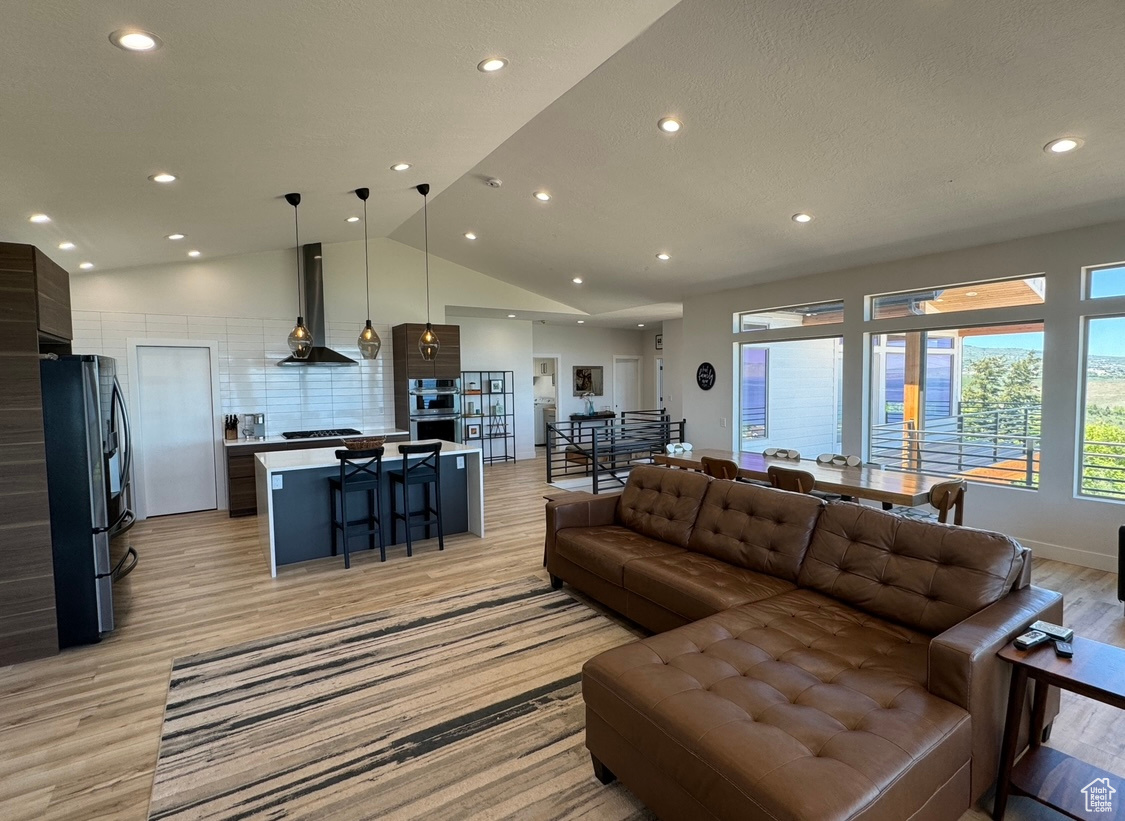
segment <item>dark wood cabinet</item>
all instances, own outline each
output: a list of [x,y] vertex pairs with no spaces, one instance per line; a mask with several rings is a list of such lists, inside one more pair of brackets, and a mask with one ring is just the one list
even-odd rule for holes
[[32,246],[0,242],[0,350],[0,382],[5,388],[0,394],[0,665],[51,655],[58,652],[52,552],[39,369],[40,344],[45,335],[50,343],[70,339],[69,290],[67,274]]
[[72,316],[68,273],[48,258],[38,249],[34,249],[38,326],[39,332],[55,339],[69,341],[73,339]]
[[393,361],[395,385],[395,425],[402,429],[409,429],[410,400],[408,380],[423,379],[459,379],[461,375],[461,358],[460,327],[456,325],[433,325],[433,329],[439,340],[440,345],[437,357],[432,361],[423,360],[417,341],[425,329],[425,323],[405,323],[392,328]]
[[[342,439],[323,438],[323,439],[286,442],[250,443],[225,446],[226,456],[229,515],[233,518],[257,514],[256,480],[256,468],[254,455],[257,453],[318,448],[344,447]],[[387,435],[387,442],[407,441],[409,437],[407,433]]]

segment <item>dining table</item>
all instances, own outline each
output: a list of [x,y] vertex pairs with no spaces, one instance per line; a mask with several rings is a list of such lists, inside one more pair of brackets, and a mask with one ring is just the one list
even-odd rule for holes
[[670,454],[661,454],[654,457],[654,463],[667,466],[701,471],[703,456],[734,461],[739,467],[738,478],[769,481],[768,468],[772,465],[809,472],[814,478],[816,490],[893,505],[918,506],[927,502],[930,488],[935,484],[948,481],[948,477],[889,470],[873,465],[849,466],[845,465],[821,464],[811,460],[797,460],[775,457],[768,457],[756,452],[734,452],[715,449],[701,449]]

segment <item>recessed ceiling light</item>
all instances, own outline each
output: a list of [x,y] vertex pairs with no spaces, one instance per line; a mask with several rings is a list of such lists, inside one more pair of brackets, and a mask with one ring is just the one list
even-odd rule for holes
[[965,294],[966,297],[974,297],[978,295],[978,291],[967,291]]
[[78,266],[83,270],[88,270],[94,267],[93,263],[89,262],[83,262]]
[[170,240],[181,240],[185,238],[185,235],[181,233],[168,234],[166,238]]
[[391,166],[391,170],[402,172],[408,170],[412,167],[410,163],[401,162],[395,164]]
[[672,134],[676,133],[683,128],[683,123],[679,119],[672,117],[666,117],[658,120],[658,127],[662,132]]
[[514,314],[508,314],[507,317],[510,318],[516,318],[516,315]]
[[1080,147],[1085,143],[1082,139],[1075,137],[1064,137],[1051,141],[1044,146],[1044,151],[1048,153],[1052,153],[1056,154],[1067,153]]
[[656,255],[657,260],[666,261],[670,260],[670,255],[666,253],[662,252]]
[[189,257],[199,257],[201,254],[201,252],[197,250],[191,250],[187,253]]
[[583,283],[583,279],[580,277],[575,277],[571,279],[574,284],[579,284],[579,285]]
[[645,325],[644,323],[640,323],[636,326],[639,328],[641,328],[645,327]]
[[135,52],[146,52],[155,50],[161,47],[162,41],[155,34],[137,29],[123,29],[112,32],[109,36],[110,41],[115,45],[124,50]]
[[577,324],[583,324],[586,322],[583,320],[579,320],[578,319]]
[[174,175],[167,173],[160,173],[149,176],[148,179],[154,182],[165,184],[176,181],[177,177]]
[[801,212],[792,215],[791,219],[795,222],[802,224],[810,223],[813,219],[812,215],[807,213]]
[[58,245],[59,250],[71,250],[75,248],[75,244],[73,242],[65,241]]
[[348,216],[350,217],[346,218],[346,222],[351,223],[355,223],[360,221],[360,217],[356,216]]
[[490,73],[498,71],[504,68],[508,65],[508,61],[503,58],[494,57],[486,59],[479,63],[477,67],[481,72]]
[[551,195],[545,191],[536,191],[533,196],[538,200],[542,202],[546,202],[551,199]]
[[477,239],[477,235],[475,233],[471,232],[466,232],[464,235],[465,238],[469,240],[473,240]]
[[30,216],[29,219],[30,222],[38,224],[42,224],[50,222],[51,220],[49,216],[41,213],[37,213]]

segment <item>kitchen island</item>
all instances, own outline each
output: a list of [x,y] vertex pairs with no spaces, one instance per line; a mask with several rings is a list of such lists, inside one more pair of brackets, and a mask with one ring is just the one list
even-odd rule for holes
[[[337,447],[259,453],[254,457],[260,544],[269,565],[271,576],[276,576],[280,566],[331,556],[333,540],[328,478],[339,475],[339,462],[335,455]],[[479,448],[443,440],[441,454],[441,486],[445,536],[466,532],[484,537],[484,501],[482,456]],[[391,483],[385,471],[403,467],[397,443],[384,444],[382,493],[383,501],[383,536],[389,555],[405,554],[405,536],[403,523],[396,523],[399,548],[392,548],[390,503]],[[365,494],[357,493],[349,501],[349,515],[353,520],[366,514]],[[414,527],[413,539],[425,539],[423,526]],[[353,550],[353,555],[365,550],[365,546]],[[414,487],[411,492],[421,494],[421,487]]]

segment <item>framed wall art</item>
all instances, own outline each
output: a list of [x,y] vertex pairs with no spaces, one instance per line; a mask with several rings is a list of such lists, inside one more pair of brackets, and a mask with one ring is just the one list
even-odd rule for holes
[[582,396],[588,394],[595,396],[600,396],[604,395],[603,366],[573,366],[573,396]]

